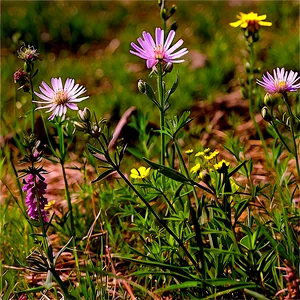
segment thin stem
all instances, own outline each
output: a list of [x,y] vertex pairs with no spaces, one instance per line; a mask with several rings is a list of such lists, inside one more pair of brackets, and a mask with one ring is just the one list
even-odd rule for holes
[[30,74],[29,78],[31,90],[31,98],[32,102],[31,119],[31,123],[32,133],[34,132],[35,118],[35,105],[33,101],[34,101],[34,93],[32,79],[31,75]]
[[62,289],[63,293],[66,298],[66,299],[71,300],[76,299],[76,298],[69,294],[69,292],[66,286],[60,278],[60,276],[56,273],[55,269],[51,268],[53,269],[50,269],[51,272],[57,283],[60,287]]
[[[203,245],[201,229],[197,218],[195,209],[192,207],[191,202],[189,197],[188,199],[189,203],[189,208],[196,234],[196,239],[199,245],[200,250],[200,254],[201,266],[203,270],[202,274],[203,274],[204,279],[206,279],[206,264],[204,252],[204,245]],[[181,153],[179,146],[175,140],[174,142],[175,148],[180,161],[181,166],[183,167],[185,174],[186,177],[190,179],[190,176]],[[192,187],[193,190],[193,194],[195,198],[197,203],[201,205],[200,210],[200,212],[202,212],[202,208],[203,206],[202,201],[199,201],[197,193],[194,184]],[[203,287],[204,291],[206,289],[205,284],[203,281]]]
[[[159,100],[160,108],[160,130],[163,130],[165,125],[164,114],[164,101],[163,90],[162,71],[162,67],[161,63],[158,63],[158,72],[157,83]],[[165,165],[165,136],[161,131],[161,156],[160,163],[163,165]]]
[[288,110],[290,118],[290,126],[292,134],[292,138],[294,147],[294,153],[293,153],[295,157],[297,170],[298,176],[299,177],[300,175],[300,171],[298,155],[298,151],[296,142],[295,138],[294,125],[294,116],[292,112],[291,108],[289,104],[287,94],[285,93],[283,93],[284,100]]
[[152,213],[157,220],[167,231],[175,240],[179,245],[193,264],[199,273],[201,271],[198,266],[197,263],[191,255],[184,245],[184,244],[170,228],[169,228],[164,219],[163,219],[155,212],[151,206],[143,197],[132,184],[124,175],[117,166],[113,165],[112,165],[118,173],[120,176],[125,182],[135,193],[143,202],[151,213]]
[[60,160],[61,165],[62,169],[63,176],[65,187],[66,196],[68,205],[68,213],[70,214],[71,232],[73,239],[72,238],[73,249],[73,253],[76,265],[76,266],[79,270],[79,263],[76,248],[76,240],[75,242],[76,237],[76,233],[75,229],[73,212],[70,194],[68,186],[68,184],[65,169],[63,160]]
[[270,165],[269,157],[268,152],[267,146],[262,133],[256,121],[255,116],[253,110],[254,104],[253,93],[253,89],[254,69],[254,44],[252,41],[249,45],[250,49],[250,66],[249,85],[249,113],[251,118],[253,122],[257,133],[262,143],[263,148],[267,163]]

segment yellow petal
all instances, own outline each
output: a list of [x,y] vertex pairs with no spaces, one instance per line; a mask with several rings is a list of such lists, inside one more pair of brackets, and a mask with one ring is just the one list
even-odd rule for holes
[[247,22],[243,22],[241,25],[242,28],[247,28],[248,24]]
[[268,17],[265,15],[260,15],[262,16],[257,16],[256,20],[262,21],[260,20],[264,20]]
[[230,23],[228,24],[231,26],[235,28],[241,25],[244,21],[242,20],[238,20],[238,21]]
[[264,26],[272,26],[272,23],[270,22],[261,21],[260,20],[259,25]]

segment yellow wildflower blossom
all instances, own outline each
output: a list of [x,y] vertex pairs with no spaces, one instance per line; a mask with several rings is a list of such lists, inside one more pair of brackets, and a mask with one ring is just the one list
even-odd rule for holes
[[219,151],[218,150],[214,150],[216,151],[212,152],[208,155],[204,155],[204,158],[209,161],[210,160],[214,159],[219,153]]
[[53,201],[50,201],[45,205],[44,210],[49,210],[53,209],[55,202],[55,200],[51,200]]
[[148,177],[150,173],[150,169],[151,169],[150,167],[146,169],[146,167],[142,166],[137,169],[133,168],[132,170],[131,168],[131,172],[130,177],[136,179],[142,179]]
[[222,160],[216,164],[214,166],[215,170],[217,170],[219,172],[223,172],[225,168],[228,169],[228,168],[230,164],[230,163],[223,159],[224,160]]
[[253,12],[251,12],[247,14],[240,12],[240,14],[236,16],[239,20],[238,21],[229,23],[230,26],[235,27],[235,28],[240,26],[241,28],[246,29],[246,28],[252,33],[258,31],[259,27],[262,26],[272,26],[272,23],[270,22],[262,21],[264,20],[268,17],[265,15],[258,16],[258,14]]
[[186,150],[185,153],[188,155],[192,154],[194,150],[192,149],[188,149],[190,150]]
[[198,163],[192,168],[191,168],[190,172],[194,174],[194,173],[198,172],[200,168],[200,164]]

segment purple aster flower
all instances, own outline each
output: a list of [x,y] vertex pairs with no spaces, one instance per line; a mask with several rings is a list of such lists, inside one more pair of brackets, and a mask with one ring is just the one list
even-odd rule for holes
[[140,45],[139,46],[132,42],[131,45],[134,50],[130,50],[130,53],[138,56],[146,60],[147,68],[151,68],[156,65],[160,62],[169,63],[180,63],[185,60],[179,60],[177,59],[188,53],[187,48],[184,48],[174,53],[183,43],[183,40],[181,39],[171,47],[170,46],[175,36],[175,31],[171,30],[165,42],[164,37],[164,31],[160,28],[156,28],[155,35],[155,43],[150,33],[144,31],[142,34],[143,38],[138,38],[137,40]]
[[[45,207],[48,203],[47,199],[43,196],[46,192],[47,185],[44,181],[44,177],[35,175],[29,173],[24,181],[23,191],[28,193],[26,195],[25,203],[28,208],[28,216],[32,219],[39,219],[38,209],[37,204],[37,196],[39,203],[42,217],[45,222],[49,221],[48,220],[46,211],[44,209]],[[34,182],[35,180],[36,184],[34,186]]]
[[257,80],[257,84],[262,86],[268,93],[272,94],[276,93],[295,92],[300,88],[300,83],[295,84],[300,78],[300,77],[297,77],[298,73],[292,71],[288,72],[283,68],[280,69],[278,68],[273,70],[274,77],[268,72],[267,71],[267,76],[265,75],[262,76],[262,82],[261,80]]
[[43,105],[35,109],[49,109],[45,112],[52,112],[52,115],[47,119],[53,120],[55,116],[62,116],[66,114],[67,108],[69,108],[72,110],[78,110],[77,102],[78,103],[90,97],[88,96],[77,98],[81,95],[86,92],[86,90],[83,85],[75,84],[75,80],[67,78],[64,87],[63,86],[61,78],[52,78],[51,80],[52,88],[50,88],[43,80],[39,88],[42,94],[35,92],[36,95],[44,101],[32,101]]

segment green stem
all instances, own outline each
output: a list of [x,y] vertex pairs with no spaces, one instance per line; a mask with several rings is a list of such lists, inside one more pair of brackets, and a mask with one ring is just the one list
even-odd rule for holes
[[66,196],[68,205],[68,213],[70,214],[71,232],[73,239],[72,238],[73,249],[73,253],[77,269],[79,269],[79,263],[76,248],[76,233],[75,229],[73,212],[70,194],[68,186],[68,184],[63,160],[60,160],[61,165],[62,169],[63,176],[65,187]]
[[292,152],[295,157],[297,170],[298,175],[298,179],[299,179],[300,173],[299,161],[298,156],[298,151],[296,142],[295,138],[294,125],[294,116],[292,112],[291,108],[289,104],[287,94],[285,93],[283,93],[284,100],[288,110],[290,119],[290,126],[292,134],[292,138],[294,147],[294,153]]
[[34,93],[32,79],[31,75],[30,74],[29,78],[31,90],[31,98],[32,102],[31,117],[31,123],[32,133],[34,133],[35,117],[35,105],[33,101],[34,101]]
[[263,148],[267,163],[270,165],[269,157],[268,152],[267,146],[262,133],[256,121],[255,116],[253,110],[254,104],[253,93],[253,89],[254,69],[254,44],[252,41],[249,45],[250,49],[250,67],[249,86],[249,113],[251,118],[253,122],[257,133],[262,143]]
[[[157,83],[159,100],[160,108],[160,130],[163,130],[165,125],[164,112],[164,103],[163,88],[162,71],[162,67],[161,63],[158,63],[158,72]],[[160,163],[163,165],[165,165],[165,136],[161,131],[161,154]]]
[[67,300],[71,300],[76,299],[76,298],[69,294],[68,290],[66,286],[60,278],[60,276],[56,273],[55,269],[52,269],[50,270],[57,283],[60,287],[62,289],[63,293]]
[[194,259],[184,245],[184,244],[177,236],[168,226],[165,221],[165,220],[160,217],[151,206],[143,197],[137,190],[133,185],[124,175],[117,166],[113,165],[112,165],[117,172],[120,176],[125,182],[134,192],[143,202],[148,209],[154,216],[157,220],[166,230],[175,240],[185,253],[194,266],[198,272],[201,272],[196,261]]
[[[206,279],[207,272],[206,271],[206,264],[204,252],[204,247],[202,239],[202,235],[200,225],[199,225],[195,210],[192,206],[190,200],[190,198],[188,198],[189,202],[189,208],[196,235],[196,239],[200,249],[199,253],[200,253],[201,266],[203,271],[202,274],[203,274],[203,278]],[[190,179],[190,176],[181,153],[180,148],[176,141],[174,141],[175,148],[181,165],[184,170],[185,174],[186,177]],[[196,200],[196,204],[197,203],[201,205],[199,212],[200,210],[202,213],[202,208],[203,206],[202,201],[199,201],[197,193],[194,184],[192,187],[193,191],[193,194]],[[203,284],[203,290],[207,289],[206,288],[204,281]]]

